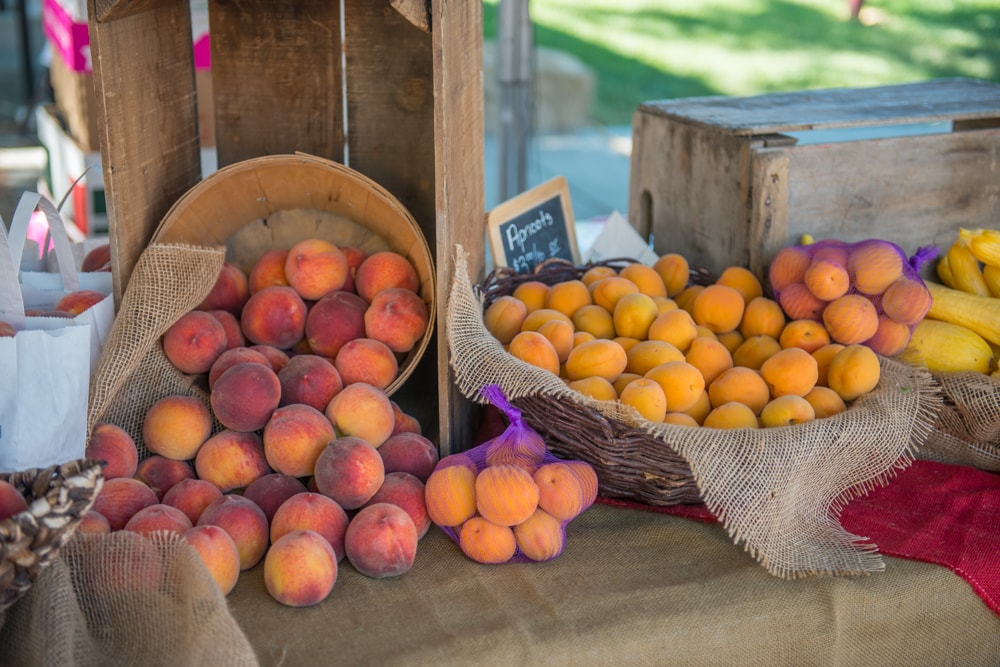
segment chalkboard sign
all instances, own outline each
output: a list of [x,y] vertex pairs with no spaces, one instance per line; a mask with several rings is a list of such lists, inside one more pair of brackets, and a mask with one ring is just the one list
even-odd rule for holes
[[558,176],[497,206],[487,216],[488,238],[494,265],[510,267],[521,273],[528,272],[545,259],[556,257],[580,264],[575,228],[568,187],[564,177]]

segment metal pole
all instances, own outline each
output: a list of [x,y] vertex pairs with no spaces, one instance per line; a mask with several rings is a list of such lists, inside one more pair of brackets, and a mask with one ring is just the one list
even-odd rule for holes
[[499,175],[500,201],[504,201],[527,189],[527,148],[531,132],[533,104],[532,95],[533,65],[532,61],[533,45],[532,29],[527,0],[501,0],[498,13],[499,85],[499,114],[498,143],[500,163]]

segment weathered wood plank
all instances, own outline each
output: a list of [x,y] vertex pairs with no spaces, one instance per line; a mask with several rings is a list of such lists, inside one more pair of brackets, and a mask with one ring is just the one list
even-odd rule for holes
[[422,30],[430,33],[431,27],[430,2],[426,0],[391,0],[391,5],[395,9],[411,23]]
[[217,147],[219,167],[261,155],[304,152],[343,163],[341,56],[339,3],[326,0],[209,0]]

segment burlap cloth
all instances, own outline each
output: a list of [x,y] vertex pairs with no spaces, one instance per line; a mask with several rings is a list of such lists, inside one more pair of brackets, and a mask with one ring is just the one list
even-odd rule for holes
[[912,461],[915,451],[928,436],[940,405],[940,396],[928,371],[883,358],[881,379],[877,389],[857,400],[847,412],[822,420],[780,429],[696,429],[646,421],[622,403],[592,400],[568,388],[559,377],[509,356],[483,325],[481,300],[470,282],[465,250],[457,245],[448,311],[450,357],[459,389],[468,398],[482,402],[478,392],[485,384],[498,383],[512,404],[521,396],[545,394],[555,401],[586,405],[614,420],[645,429],[663,446],[673,446],[688,462],[705,504],[723,523],[733,540],[752,554],[771,573],[785,578],[814,574],[854,574],[878,571],[885,566],[874,545],[843,529],[836,517],[846,501],[886,482]]
[[971,466],[987,471],[1000,472],[1000,383],[988,376],[975,372],[935,374],[935,380],[942,387],[944,405],[926,443],[919,453],[919,457],[942,462]]

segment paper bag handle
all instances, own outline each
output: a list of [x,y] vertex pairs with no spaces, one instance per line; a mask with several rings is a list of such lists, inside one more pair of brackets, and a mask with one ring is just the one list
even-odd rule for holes
[[10,253],[15,267],[19,267],[27,239],[28,228],[34,211],[38,208],[46,217],[58,264],[63,290],[69,292],[78,290],[80,284],[78,272],[69,237],[62,219],[56,207],[50,200],[35,192],[23,192],[11,222],[10,237]]

